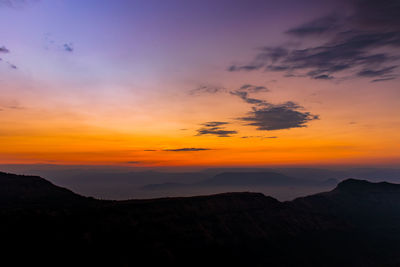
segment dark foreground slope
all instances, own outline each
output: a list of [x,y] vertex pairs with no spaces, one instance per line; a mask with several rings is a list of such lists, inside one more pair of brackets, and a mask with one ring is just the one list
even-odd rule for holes
[[11,260],[10,266],[41,265],[66,266],[213,266],[397,266],[400,262],[399,251],[400,238],[398,221],[400,208],[400,186],[391,184],[374,184],[363,181],[349,180],[343,182],[333,191],[296,200],[292,202],[281,202],[258,193],[231,193],[200,197],[122,201],[102,201],[85,198],[51,184],[39,177],[19,176],[0,173],[0,203],[1,239],[6,248],[2,250],[2,260]]

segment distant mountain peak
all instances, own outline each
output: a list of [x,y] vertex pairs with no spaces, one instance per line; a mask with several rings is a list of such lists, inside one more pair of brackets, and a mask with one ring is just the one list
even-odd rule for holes
[[42,204],[40,203],[53,204],[68,204],[77,201],[86,200],[87,198],[78,195],[67,189],[57,186],[46,180],[38,176],[17,175],[8,173],[0,172],[0,205],[11,205],[17,206],[21,204],[27,203]]
[[343,181],[338,184],[335,190],[351,192],[399,192],[400,194],[400,185],[386,182],[370,182],[366,180],[362,180],[351,178],[350,178]]

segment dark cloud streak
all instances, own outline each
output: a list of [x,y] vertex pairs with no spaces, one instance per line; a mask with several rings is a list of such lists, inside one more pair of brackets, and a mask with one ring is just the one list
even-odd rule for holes
[[250,93],[265,92],[269,92],[269,89],[264,86],[257,86],[249,84],[244,84],[237,90],[240,91],[244,91]]
[[210,94],[214,94],[222,92],[226,92],[226,90],[224,87],[211,85],[201,85],[196,88],[189,91],[189,94],[192,95],[196,95],[205,93]]
[[231,135],[239,133],[237,131],[233,130],[223,130],[219,128],[221,127],[216,127],[214,128],[203,128],[196,130],[198,131],[197,136],[206,135],[215,135],[219,137],[231,137]]
[[212,122],[207,122],[202,124],[203,126],[208,127],[217,127],[223,125],[229,124],[228,122],[214,121],[210,121]]
[[266,102],[260,99],[253,98],[249,97],[247,92],[237,91],[231,91],[230,93],[233,95],[240,97],[241,99],[247,103],[251,104],[260,105],[265,105],[266,103]]
[[209,135],[214,135],[220,137],[230,137],[233,135],[238,133],[237,131],[233,130],[226,130],[225,127],[221,127],[222,125],[226,125],[230,123],[226,122],[223,122],[213,121],[212,122],[208,122],[201,124],[203,127],[197,130],[197,132],[196,136]]
[[292,101],[288,101],[282,104],[273,104],[261,99],[251,98],[248,96],[248,92],[244,92],[237,90],[230,93],[239,97],[244,101],[244,102],[255,105],[246,117],[237,118],[239,120],[245,122],[249,126],[256,126],[258,130],[278,130],[295,128],[306,127],[307,123],[313,120],[319,119],[319,115],[314,115],[308,112],[302,111],[303,107]]
[[10,50],[5,47],[6,46],[1,46],[0,49],[0,53],[10,53]]
[[249,126],[256,126],[258,130],[266,131],[287,129],[296,128],[307,127],[307,123],[313,120],[319,119],[319,115],[314,115],[309,112],[305,112],[301,111],[302,107],[295,105],[294,107],[293,102],[288,102],[283,104],[277,105],[271,104],[267,107],[259,108],[253,108],[251,112],[248,113],[246,117],[242,117],[237,119],[245,122]]
[[177,152],[186,152],[201,151],[212,150],[208,148],[179,148],[177,149],[165,149],[162,151]]
[[394,69],[398,68],[396,67],[398,66],[391,66],[384,68],[375,70],[369,69],[365,69],[359,72],[357,75],[363,77],[377,77],[386,76],[389,74],[393,73]]
[[73,52],[74,50],[73,44],[71,43],[67,43],[69,44],[64,44],[63,47],[65,51],[69,52]]
[[236,90],[230,91],[230,94],[240,97],[242,100],[249,104],[262,105],[268,105],[266,104],[268,103],[263,100],[249,97],[249,93],[268,92],[269,92],[269,89],[263,86],[257,86],[249,84],[245,84],[240,87],[240,88]]
[[[239,121],[245,122],[247,126],[256,126],[258,130],[279,130],[304,127],[307,127],[307,123],[313,120],[319,119],[319,115],[314,115],[309,112],[303,111],[303,107],[292,101],[288,101],[282,104],[274,104],[262,99],[250,97],[250,94],[262,92],[269,92],[269,89],[264,86],[257,86],[249,84],[245,84],[237,89],[229,92],[230,94],[238,97],[246,103],[253,105],[252,110],[246,115],[248,116],[238,118]],[[233,135],[239,133],[235,130],[228,130],[224,127],[230,123],[221,121],[211,121],[203,123],[201,128],[197,129],[197,133],[196,136],[213,135],[220,137],[230,137]],[[272,55],[265,56],[265,58],[270,58],[271,61],[276,61],[288,55],[283,49],[264,49],[267,51],[272,53]],[[318,79],[331,79],[331,77],[320,73]],[[249,138],[247,135],[240,138]],[[208,87],[204,87],[205,90],[208,91]],[[214,93],[217,91],[213,90],[210,92]]]
[[397,77],[393,72],[398,65],[400,42],[400,0],[385,0],[381,1],[369,0],[347,1],[346,3],[354,12],[349,16],[331,15],[316,19],[287,31],[288,35],[296,38],[301,37],[305,40],[314,39],[325,33],[324,38],[320,38],[320,44],[303,48],[294,48],[289,45],[284,45],[276,47],[266,47],[259,49],[258,53],[251,62],[241,65],[233,65],[228,68],[229,71],[273,71],[285,73],[285,77],[308,77],[314,79],[330,80],[335,78],[348,77],[378,78],[382,81]]
[[307,37],[331,32],[335,30],[339,27],[339,23],[340,17],[336,15],[332,15],[324,17],[313,20],[298,27],[290,29],[285,33],[299,37]]

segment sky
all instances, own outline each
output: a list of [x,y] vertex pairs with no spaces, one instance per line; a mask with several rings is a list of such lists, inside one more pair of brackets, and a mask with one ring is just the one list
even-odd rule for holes
[[375,1],[371,0],[326,1],[296,0],[215,0],[195,1],[173,0],[0,0],[0,164],[110,165],[139,167],[174,166],[246,166],[291,165],[359,165],[398,166],[400,162],[400,15],[400,2],[396,0]]

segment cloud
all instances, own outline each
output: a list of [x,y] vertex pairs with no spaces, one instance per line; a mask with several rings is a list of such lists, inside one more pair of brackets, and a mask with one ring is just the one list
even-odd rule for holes
[[239,133],[237,131],[231,130],[222,130],[217,127],[213,128],[207,129],[206,128],[202,128],[197,130],[198,132],[197,136],[204,135],[215,135],[219,137],[231,137],[231,135]]
[[239,71],[243,70],[248,71],[258,70],[264,67],[264,64],[260,63],[256,64],[250,64],[238,66],[239,65],[231,65],[228,69],[228,71],[234,72],[232,71]]
[[27,108],[23,106],[16,100],[5,100],[4,98],[4,100],[0,102],[0,108],[3,110],[23,110]]
[[67,43],[63,45],[64,50],[68,52],[73,52],[74,50],[73,44],[72,43],[68,43],[67,45]]
[[54,37],[52,33],[45,33],[44,36],[45,44],[44,48],[47,50],[61,51],[71,53],[75,51],[74,44],[73,42],[66,42],[66,40],[58,40],[60,39]]
[[[256,104],[260,105],[263,104],[263,101],[258,99],[248,97],[249,93],[268,92],[270,91],[267,87],[263,86],[258,86],[250,84],[245,84],[243,85],[237,89],[232,91],[229,91],[230,94],[238,96],[248,103],[252,104]],[[212,86],[206,85],[202,85],[197,88],[190,91],[189,94],[194,95],[204,93],[208,93],[213,94],[221,92],[228,92],[226,88],[222,87]]]
[[[249,97],[249,92],[257,92],[261,90],[254,90],[255,86],[243,86],[237,90],[229,92],[233,95],[240,97],[246,103],[254,105],[251,112],[249,112],[247,116],[239,118],[239,120],[246,122],[246,125],[251,126],[257,126],[257,130],[278,130],[305,127],[308,122],[312,120],[319,119],[318,115],[312,115],[311,113],[302,111],[304,108],[296,103],[291,101],[288,101],[282,104],[273,104],[261,99]],[[261,91],[269,91],[264,86]],[[245,136],[241,138],[250,138]],[[247,90],[249,91],[242,91]]]
[[189,94],[192,95],[205,94],[203,93],[210,94],[214,94],[222,92],[226,92],[226,90],[224,87],[212,85],[201,85],[196,88],[189,91]]
[[17,66],[9,62],[6,62],[10,68],[14,69],[18,69]]
[[[4,46],[1,46],[0,49],[0,53],[6,54],[10,53],[10,50]],[[17,69],[17,66],[7,61],[4,62],[9,66],[9,67],[13,69]],[[3,61],[1,57],[0,60],[1,61]]]
[[225,125],[229,124],[228,122],[224,122],[212,121],[213,122],[208,122],[201,124],[203,127],[197,130],[197,132],[196,136],[209,135],[215,135],[219,137],[230,137],[234,134],[237,134],[238,132],[234,130],[226,130],[225,127],[221,127],[221,125]]
[[390,78],[386,78],[376,79],[372,80],[372,82],[379,82],[393,80],[397,77],[388,77]]
[[19,104],[16,104],[12,105],[7,105],[3,106],[4,108],[17,110],[21,110],[25,109],[24,107],[17,105]]
[[11,63],[8,61],[3,61],[2,57],[1,59],[0,57],[0,61],[2,61],[6,64],[11,68],[14,69],[18,69],[16,65]]
[[329,33],[338,29],[341,26],[339,25],[340,17],[337,15],[328,15],[328,16],[316,19],[301,25],[298,27],[293,28],[288,30],[286,33],[292,35],[299,37],[307,37],[316,35],[320,35],[325,33]]
[[353,11],[351,15],[346,16],[330,15],[319,18],[288,30],[286,33],[293,38],[301,38],[305,41],[318,41],[316,45],[299,48],[292,45],[285,45],[274,47],[264,47],[259,49],[257,55],[247,64],[235,64],[227,68],[231,71],[265,71],[282,72],[287,77],[308,77],[313,79],[328,80],[346,77],[379,78],[381,81],[397,77],[393,72],[398,65],[400,48],[400,2],[396,0],[377,1],[373,0],[354,0],[345,2],[346,5],[350,5],[348,9]]
[[125,163],[132,164],[139,164],[142,162],[138,161],[129,161]]
[[244,101],[247,103],[251,104],[260,105],[265,105],[266,103],[265,101],[260,99],[252,98],[249,97],[247,92],[238,91],[238,90],[236,91],[232,91],[230,92],[231,94],[239,97]]
[[395,68],[396,70],[397,66],[391,66],[389,67],[388,67],[380,69],[374,69],[376,70],[370,69],[364,69],[356,74],[359,76],[364,77],[379,77],[387,75],[392,73]]
[[217,127],[223,125],[229,124],[228,122],[214,121],[210,121],[212,122],[207,122],[202,124],[203,126],[210,127]]
[[249,84],[244,84],[237,90],[240,91],[244,91],[250,93],[265,92],[269,92],[269,89],[264,86],[257,86]]
[[322,74],[322,75],[315,76],[312,78],[316,79],[325,80],[329,80],[334,79],[334,77],[326,74]]
[[249,93],[268,92],[269,92],[269,89],[263,86],[257,86],[249,84],[245,84],[240,87],[240,88],[236,90],[230,91],[230,94],[240,97],[241,99],[247,103],[251,104],[260,105],[265,105],[268,103],[263,100],[249,97]]
[[164,149],[163,151],[177,152],[181,152],[196,151],[201,151],[212,150],[208,148],[179,148],[177,149]]
[[10,53],[10,50],[5,47],[6,46],[1,46],[0,49],[0,53]]
[[255,107],[244,117],[238,118],[238,120],[245,122],[249,126],[256,126],[258,130],[268,131],[275,130],[289,129],[294,128],[307,127],[307,123],[313,120],[319,119],[319,115],[314,115],[309,112],[302,111],[302,107],[292,102],[286,102],[286,103],[277,105],[273,104],[270,104],[266,107],[259,108]]
[[[248,103],[253,104],[262,105],[264,101],[257,99],[248,97],[249,93],[268,92],[270,91],[267,87],[263,86],[258,86],[250,84],[244,84],[239,88],[235,90],[231,91],[229,91],[230,94],[238,96]],[[227,92],[226,88],[222,87],[210,86],[203,85],[189,92],[189,94],[193,95],[203,93],[209,93],[213,94],[221,92]],[[214,125],[217,126],[219,125]]]
[[276,136],[243,136],[240,138],[246,139],[250,138],[254,138],[269,139],[275,139],[279,137]]

